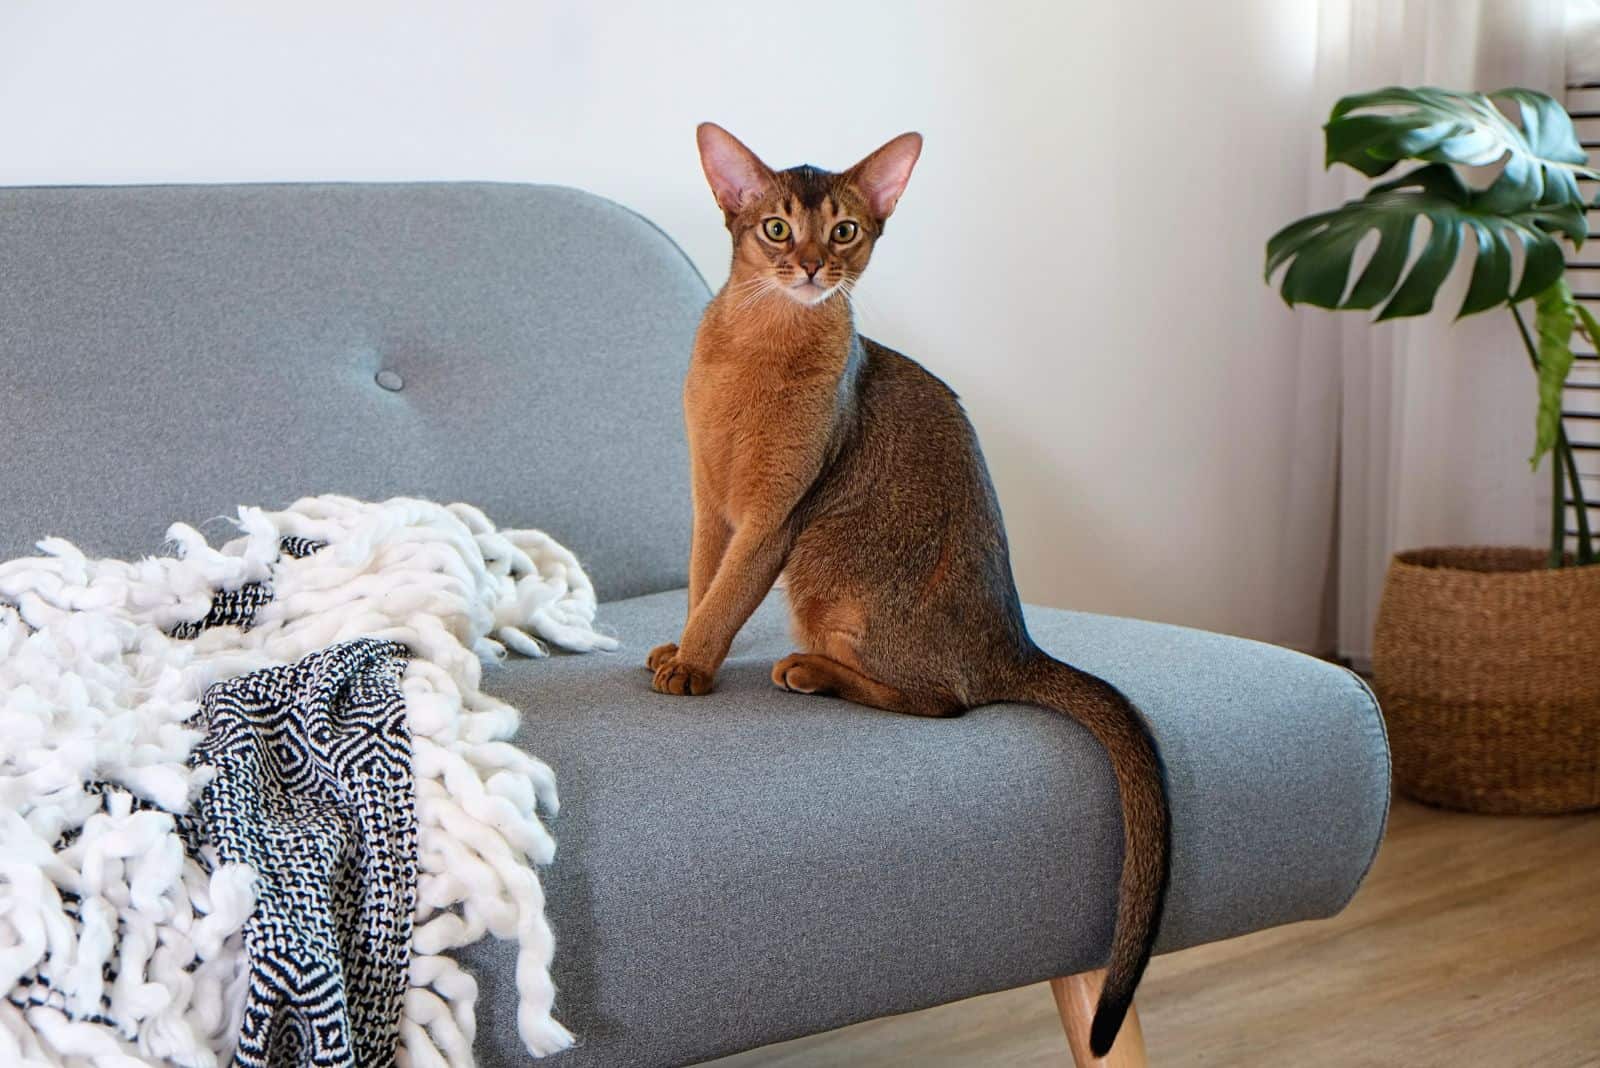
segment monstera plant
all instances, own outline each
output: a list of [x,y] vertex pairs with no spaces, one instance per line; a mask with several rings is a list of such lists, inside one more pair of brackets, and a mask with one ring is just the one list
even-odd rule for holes
[[[1586,201],[1578,182],[1600,178],[1589,169],[1569,115],[1545,93],[1513,88],[1486,95],[1431,88],[1388,88],[1340,99],[1325,126],[1326,165],[1344,164],[1377,179],[1409,160],[1421,164],[1395,178],[1374,184],[1365,196],[1291,224],[1269,239],[1265,271],[1268,281],[1283,267],[1279,286],[1284,300],[1332,309],[1377,310],[1377,321],[1427,314],[1459,257],[1472,256],[1471,276],[1458,318],[1504,307],[1511,313],[1537,375],[1538,399],[1533,465],[1550,453],[1554,488],[1548,566],[1595,563],[1597,547],[1589,525],[1584,489],[1561,419],[1563,386],[1573,364],[1571,341],[1575,328],[1600,343],[1600,325],[1575,299],[1564,277],[1564,240],[1578,248],[1587,236]],[[1564,553],[1566,492],[1576,501],[1576,553]],[[1474,185],[1458,168],[1499,167],[1485,185]],[[1374,233],[1371,256],[1352,282],[1358,248]],[[1519,305],[1532,303],[1535,328],[1531,336]]]
[[[1519,88],[1485,95],[1444,90],[1391,88],[1343,98],[1325,127],[1327,165],[1345,164],[1379,181],[1363,197],[1289,225],[1268,242],[1266,272],[1287,301],[1334,309],[1375,309],[1379,320],[1427,314],[1457,262],[1470,256],[1470,277],[1457,317],[1508,308],[1536,374],[1538,403],[1533,464],[1550,455],[1553,495],[1549,548],[1443,546],[1396,553],[1387,576],[1372,645],[1373,680],[1388,722],[1396,785],[1415,798],[1452,807],[1499,812],[1556,812],[1600,806],[1600,666],[1593,637],[1600,614],[1600,568],[1596,556],[1583,485],[1562,421],[1562,393],[1574,359],[1571,345],[1575,330],[1600,343],[1600,327],[1565,282],[1564,242],[1576,248],[1587,238],[1586,201],[1578,183],[1595,179],[1568,114],[1549,96]],[[1576,550],[1566,553],[1565,498],[1576,501]],[[1532,305],[1535,328],[1530,333],[1521,307]],[[1395,178],[1389,173],[1408,160],[1416,164]]]

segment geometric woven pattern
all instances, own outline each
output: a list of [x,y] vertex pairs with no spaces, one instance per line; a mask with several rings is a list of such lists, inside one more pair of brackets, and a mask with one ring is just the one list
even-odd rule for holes
[[394,1064],[403,996],[407,987],[417,871],[416,827],[410,736],[400,684],[408,650],[399,643],[359,638],[329,647],[292,664],[226,679],[206,689],[196,724],[206,732],[192,759],[217,771],[198,802],[199,821],[222,861],[249,863],[259,874],[257,908],[242,932],[251,977],[234,1063],[250,1068],[292,1065],[377,1066]]

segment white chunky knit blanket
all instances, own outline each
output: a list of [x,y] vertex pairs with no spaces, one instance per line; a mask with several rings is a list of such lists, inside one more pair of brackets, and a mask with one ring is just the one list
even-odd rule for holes
[[41,556],[0,563],[0,1065],[124,1065],[160,1060],[203,1067],[249,1057],[237,1045],[253,982],[245,935],[265,889],[251,864],[226,861],[206,836],[205,816],[228,804],[220,741],[205,736],[202,697],[212,721],[255,700],[249,679],[314,687],[334,669],[358,673],[375,709],[396,680],[404,708],[389,734],[409,743],[414,790],[415,868],[384,869],[384,878],[416,870],[408,974],[401,984],[397,1061],[404,1065],[471,1065],[476,982],[444,954],[486,935],[518,939],[519,1029],[529,1052],[542,1055],[570,1046],[573,1037],[552,1017],[552,938],[534,865],[551,861],[555,844],[538,816],[558,805],[553,774],[544,764],[504,741],[517,729],[518,711],[479,690],[481,663],[513,652],[542,657],[547,642],[575,652],[613,648],[616,641],[596,631],[594,589],[572,554],[538,530],[498,530],[475,508],[402,499],[376,504],[326,496],[303,499],[281,513],[242,507],[235,521],[242,535],[216,550],[194,529],[180,524],[168,531],[178,555],[134,561],[92,560],[60,538],[40,542]]

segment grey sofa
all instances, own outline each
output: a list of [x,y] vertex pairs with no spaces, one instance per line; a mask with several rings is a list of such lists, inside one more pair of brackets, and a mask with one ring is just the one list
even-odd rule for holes
[[[150,552],[171,519],[206,520],[246,502],[276,505],[314,491],[472,501],[502,524],[541,526],[581,554],[604,598],[600,619],[625,641],[622,653],[510,662],[489,672],[489,687],[525,710],[520,742],[553,764],[562,786],[558,860],[544,874],[557,941],[558,1014],[583,1040],[554,1066],[681,1065],[849,1023],[1098,967],[1109,941],[1121,828],[1108,764],[1086,733],[1060,715],[998,705],[949,721],[926,721],[773,690],[769,662],[788,651],[780,603],[769,602],[740,636],[714,695],[692,701],[652,695],[642,656],[682,626],[689,508],[678,390],[706,286],[678,248],[648,222],[609,202],[564,188],[469,184],[0,189],[0,559],[26,552],[37,535],[60,532],[103,554]],[[1383,830],[1390,787],[1383,722],[1367,688],[1348,671],[1282,649],[1171,626],[1036,608],[1029,620],[1046,649],[1116,682],[1148,716],[1168,768],[1174,825],[1173,879],[1159,948],[1170,950],[1339,911],[1364,877]],[[512,1020],[511,949],[487,942],[464,956],[482,981],[477,1052],[482,1064],[525,1063]]]

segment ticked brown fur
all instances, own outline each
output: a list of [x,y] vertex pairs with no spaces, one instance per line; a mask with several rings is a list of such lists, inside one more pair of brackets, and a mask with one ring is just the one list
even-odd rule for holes
[[973,429],[952,391],[917,363],[856,333],[848,299],[920,153],[920,136],[904,134],[842,174],[802,166],[775,173],[723,129],[707,123],[698,130],[702,161],[734,242],[731,278],[704,312],[683,394],[692,463],[693,517],[688,621],[678,642],[657,647],[648,657],[655,690],[672,695],[707,693],[737,631],[784,573],[798,651],[774,664],[772,682],[789,691],[835,695],[866,705],[917,715],[947,716],[1002,699],[1039,704],[1077,718],[1106,747],[1118,782],[1126,837],[1116,928],[1092,1043],[1100,1055],[1111,1046],[1152,948],[1167,883],[1169,825],[1160,761],[1137,713],[1115,687],[1049,657],[1031,641],[1023,621],[1000,513]]

